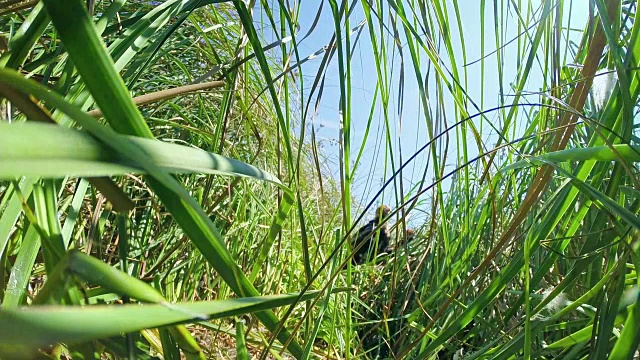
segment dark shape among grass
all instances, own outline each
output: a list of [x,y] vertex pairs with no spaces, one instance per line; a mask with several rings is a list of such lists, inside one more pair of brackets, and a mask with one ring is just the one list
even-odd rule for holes
[[389,243],[389,236],[387,232],[387,228],[386,223],[380,223],[388,217],[390,210],[389,206],[382,205],[377,208],[375,218],[359,229],[357,235],[352,240],[352,247],[355,248],[360,244],[364,242],[364,244],[357,250],[352,259],[354,265],[359,265],[373,260],[377,254],[382,253],[387,247]]

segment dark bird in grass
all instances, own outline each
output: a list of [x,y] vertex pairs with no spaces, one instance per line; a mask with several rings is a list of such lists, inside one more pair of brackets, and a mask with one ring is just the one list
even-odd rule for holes
[[373,260],[376,255],[383,252],[387,247],[389,243],[389,236],[387,232],[387,228],[386,223],[381,222],[388,217],[390,210],[389,206],[382,205],[376,210],[376,214],[375,218],[359,229],[357,235],[352,240],[352,247],[355,248],[362,243],[362,246],[357,250],[352,259],[353,265],[359,265]]

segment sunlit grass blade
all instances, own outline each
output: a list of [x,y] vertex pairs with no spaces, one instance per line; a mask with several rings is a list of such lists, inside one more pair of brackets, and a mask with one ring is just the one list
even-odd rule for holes
[[[85,132],[73,130],[54,125],[38,123],[26,123],[22,124],[0,124],[0,178],[9,179],[24,175],[41,177],[88,176],[112,176],[135,172],[136,173],[147,172],[130,159],[113,153],[112,149]],[[195,148],[148,139],[115,135],[123,141],[127,141],[146,153],[150,161],[172,173],[184,173],[188,172],[251,177],[281,185],[280,181],[272,175],[245,163]],[[24,139],[29,139],[38,143],[37,147],[28,146]],[[62,137],[65,141],[61,142]]]
[[639,329],[640,319],[637,317],[640,315],[638,309],[639,305],[637,302],[629,307],[627,318],[623,326],[623,329],[610,354],[610,359],[632,359],[636,354],[640,341],[640,327]]
[[22,206],[20,198],[16,194],[16,190],[21,192],[27,199],[31,194],[36,179],[24,177],[18,183],[18,188],[14,187],[16,183],[11,183],[5,191],[1,204],[2,210],[0,220],[0,255],[5,254],[6,247],[8,243],[10,235],[16,222],[18,219],[22,210]]
[[22,243],[9,277],[2,301],[2,306],[7,309],[16,308],[21,305],[25,295],[31,275],[31,271],[36,260],[37,255],[40,248],[40,237],[33,224],[24,230]]
[[[75,343],[117,335],[121,333],[140,331],[144,329],[197,321],[198,319],[188,315],[188,312],[202,314],[206,314],[208,319],[215,319],[264,310],[291,304],[297,298],[297,294],[288,294],[215,301],[188,303],[179,306],[186,311],[177,311],[166,306],[153,304],[141,305],[136,304],[115,306],[106,306],[102,305],[81,307],[45,306],[34,306],[12,310],[0,310],[0,346],[41,346],[58,342]],[[316,293],[305,294],[305,300],[313,298]],[[100,323],[94,320],[101,319]]]
[[640,146],[623,144],[617,144],[610,146],[602,146],[573,149],[569,149],[548,153],[538,156],[527,157],[525,160],[521,160],[500,170],[504,172],[522,168],[533,165],[541,165],[546,161],[557,163],[564,162],[591,161],[619,161],[636,162],[640,161]]
[[44,31],[49,22],[47,14],[42,3],[38,3],[30,12],[29,16],[12,38],[9,44],[10,52],[4,53],[0,60],[1,66],[17,69],[27,57],[33,46]]

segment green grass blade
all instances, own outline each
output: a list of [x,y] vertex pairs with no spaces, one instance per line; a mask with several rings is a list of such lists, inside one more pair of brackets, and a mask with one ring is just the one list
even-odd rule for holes
[[[33,306],[15,310],[0,309],[0,347],[19,346],[42,346],[58,342],[75,343],[118,335],[122,333],[133,332],[145,329],[190,322],[201,320],[190,316],[187,312],[195,314],[206,314],[208,319],[216,319],[250,313],[287,305],[294,302],[299,294],[288,294],[215,301],[199,302],[179,305],[184,311],[177,311],[166,306],[153,304],[143,305],[136,304],[116,306],[106,306],[102,305],[81,307],[49,306]],[[315,297],[317,293],[310,293],[304,296],[304,301]],[[102,319],[98,323],[95,319]]]
[[0,59],[0,63],[5,67],[16,69],[23,64],[32,48],[44,31],[49,22],[49,20],[42,3],[38,3],[31,11],[27,19],[12,38],[9,45],[11,51],[4,54]]
[[640,146],[623,144],[617,144],[610,146],[600,146],[577,149],[568,149],[544,154],[537,156],[529,157],[525,160],[521,160],[502,169],[503,172],[519,169],[534,165],[539,167],[546,161],[557,163],[564,162],[591,161],[617,161],[636,162],[640,161]]
[[7,286],[4,293],[4,297],[2,300],[2,307],[8,309],[16,308],[22,304],[32,272],[33,266],[36,260],[37,255],[40,248],[40,237],[34,226],[30,224],[24,234],[21,246],[10,274]]
[[61,233],[65,247],[68,247],[71,242],[71,237],[75,226],[79,217],[82,203],[84,199],[86,193],[89,187],[89,183],[85,179],[79,180],[72,200],[71,207],[67,214],[65,221],[62,227]]
[[[0,218],[0,256],[5,253],[9,238],[16,222],[17,222],[22,211],[22,204],[20,198],[16,194],[14,183],[9,185],[0,204],[0,209],[2,210]],[[18,182],[19,190],[26,198],[30,196],[36,179],[24,177]]]
[[[112,149],[85,132],[73,130],[54,125],[30,122],[21,124],[0,124],[0,178],[10,179],[23,175],[46,177],[83,176],[107,176],[122,175],[133,172],[146,172],[130,159],[113,153]],[[150,161],[172,173],[186,173],[190,172],[249,177],[282,185],[276,177],[255,167],[239,161],[190,147],[147,139],[115,135],[123,142],[129,142],[146,153]],[[38,143],[38,147],[29,147],[25,139],[29,139]],[[59,141],[63,137],[65,142]]]
[[237,353],[236,358],[238,360],[249,360],[250,358],[247,348],[245,336],[244,322],[236,318],[235,324],[236,330],[236,349]]

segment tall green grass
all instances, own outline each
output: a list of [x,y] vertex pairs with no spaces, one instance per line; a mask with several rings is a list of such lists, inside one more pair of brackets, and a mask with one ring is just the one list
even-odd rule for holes
[[[639,91],[637,3],[631,1],[593,0],[584,12],[577,1],[398,1],[260,2],[193,0],[95,2],[91,15],[83,1],[0,4],[2,35],[7,44],[0,55],[0,95],[4,99],[0,138],[0,357],[167,358],[265,357],[326,358],[557,358],[632,359],[640,345],[638,276],[638,143],[636,117]],[[371,263],[352,266],[353,234],[382,201],[393,207],[387,226],[397,245]],[[407,227],[417,228],[415,240],[399,245]],[[335,130],[317,126],[321,119],[336,119]]]

